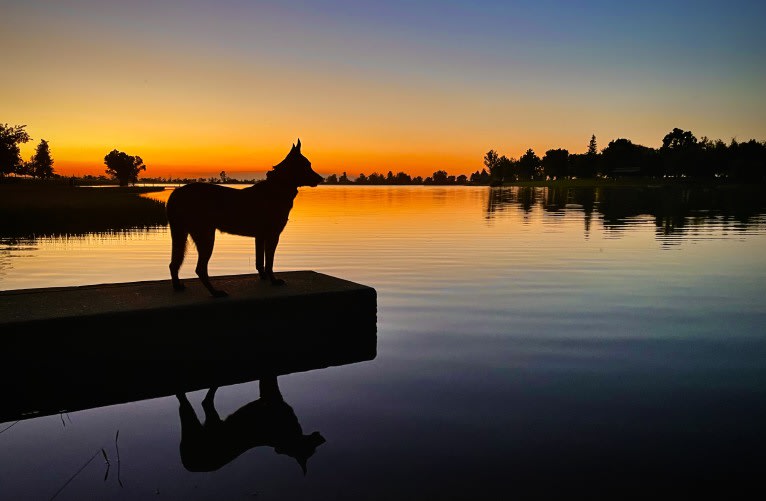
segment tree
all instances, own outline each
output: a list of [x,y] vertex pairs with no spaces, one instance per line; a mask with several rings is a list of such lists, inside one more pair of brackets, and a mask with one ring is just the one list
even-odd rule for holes
[[470,182],[478,184],[484,184],[489,183],[490,179],[490,174],[483,168],[481,172],[477,171],[470,175]]
[[603,175],[616,177],[624,175],[653,174],[652,169],[654,164],[656,164],[656,150],[640,145],[632,143],[629,139],[623,138],[619,138],[609,142],[608,146],[601,153],[602,159],[601,166]]
[[36,149],[35,153],[32,157],[29,163],[29,169],[30,173],[33,177],[48,178],[53,176],[53,160],[50,153],[48,142],[42,138]]
[[712,140],[704,136],[698,140],[699,155],[698,164],[695,168],[695,172],[700,175],[711,178],[716,176],[725,174],[729,158],[728,146],[720,139]]
[[382,174],[375,172],[374,172],[369,175],[368,180],[368,184],[375,185],[381,185],[385,183],[385,178]]
[[543,171],[543,175],[558,179],[566,176],[568,169],[568,162],[569,152],[565,149],[552,149],[547,151],[541,161]]
[[590,139],[586,155],[596,155],[598,154],[596,138],[594,134]]
[[592,135],[585,154],[575,154],[569,155],[569,174],[578,177],[582,177],[586,178],[595,177],[599,169],[600,157],[597,146],[596,137]]
[[228,178],[227,174],[226,174],[225,170],[224,170],[220,172],[219,176],[222,183],[223,183],[227,182]]
[[409,175],[402,171],[399,171],[394,177],[394,183],[398,185],[405,185],[412,184],[412,179]]
[[698,166],[701,149],[696,138],[691,131],[685,131],[679,128],[675,128],[664,137],[660,151],[667,174],[676,176],[696,174],[695,169]]
[[437,184],[441,185],[448,184],[448,175],[446,171],[442,170],[438,170],[432,174],[432,180],[433,184]]
[[484,159],[484,166],[488,169],[489,173],[492,178],[501,179],[502,176],[498,168],[500,165],[500,158],[497,152],[493,148],[485,154]]
[[540,166],[540,159],[530,147],[518,161],[519,171],[519,179],[524,180],[534,179],[538,175],[538,171]]
[[22,164],[20,153],[19,145],[27,142],[31,139],[24,129],[27,125],[11,126],[7,124],[0,124],[0,176],[16,172]]
[[139,156],[132,156],[114,149],[104,157],[104,162],[107,167],[106,174],[114,178],[118,181],[120,186],[126,186],[131,183],[136,184],[139,172],[147,169],[142,160]]
[[498,176],[500,180],[515,180],[514,168],[516,164],[515,160],[504,155],[502,155],[497,162],[496,169]]
[[339,184],[338,183],[338,179],[337,175],[333,173],[333,174],[327,176],[324,181],[324,184],[333,185]]
[[759,142],[755,140],[751,140],[747,142],[737,142],[733,140],[732,144],[729,148],[730,152],[729,171],[730,176],[736,179],[744,181],[758,181],[762,182],[766,180],[766,142]]
[[697,138],[693,135],[691,131],[685,131],[679,128],[675,128],[665,136],[662,142],[663,144],[662,149],[687,149],[696,146],[697,142]]
[[595,177],[598,170],[598,160],[600,155],[578,154],[570,154],[568,157],[568,171],[569,175],[578,178],[590,178]]

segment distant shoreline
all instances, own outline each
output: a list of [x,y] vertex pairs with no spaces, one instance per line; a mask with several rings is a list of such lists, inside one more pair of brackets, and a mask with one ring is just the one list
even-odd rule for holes
[[[443,187],[447,186],[492,187],[577,188],[625,187],[680,187],[687,186],[732,187],[764,186],[763,182],[738,180],[726,178],[696,178],[688,177],[666,178],[638,177],[620,177],[618,178],[594,178],[512,181],[485,183],[476,182],[432,184],[416,183],[406,184],[385,182],[372,184],[351,182],[347,183],[324,183],[319,186],[351,187],[362,186],[406,186]],[[115,180],[87,177],[83,178],[73,177],[57,177],[46,179],[34,179],[22,177],[7,176],[0,178],[0,190],[7,190],[15,186],[27,189],[40,188],[50,188],[59,186],[78,187],[119,187]],[[166,180],[149,178],[138,180],[134,185],[120,187],[126,192],[145,193],[202,181],[192,179]],[[224,181],[210,179],[202,182],[227,185],[251,185],[260,180],[242,180],[228,179]]]

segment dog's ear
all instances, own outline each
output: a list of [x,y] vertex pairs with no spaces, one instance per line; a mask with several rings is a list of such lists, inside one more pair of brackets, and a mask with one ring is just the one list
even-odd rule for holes
[[298,151],[300,151],[301,146],[301,142],[299,138],[298,137],[297,144],[296,146],[295,146]]

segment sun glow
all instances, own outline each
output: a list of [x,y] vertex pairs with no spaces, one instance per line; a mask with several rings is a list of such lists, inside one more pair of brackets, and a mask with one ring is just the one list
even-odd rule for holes
[[[131,4],[78,2],[75,6],[45,0],[4,5],[0,28],[0,43],[14,47],[4,64],[17,77],[0,79],[1,122],[26,126],[34,141],[22,146],[22,156],[28,160],[40,138],[49,141],[56,174],[103,174],[103,157],[113,149],[142,157],[147,167],[144,177],[209,177],[225,170],[230,177],[256,177],[281,160],[299,136],[317,173],[405,173],[427,177],[437,170],[466,175],[481,169],[483,155],[490,149],[515,158],[531,147],[539,156],[556,147],[583,154],[593,133],[602,147],[620,136],[656,148],[665,134],[676,126],[713,139],[766,139],[766,100],[761,90],[766,84],[762,63],[763,31],[757,22],[766,12],[754,3],[735,12],[722,6],[705,6],[692,12],[663,4],[661,17],[647,15],[652,8],[621,5],[607,12],[573,8],[564,1],[551,10],[532,7],[515,11],[492,1],[480,9],[472,2],[452,2],[451,7],[435,11],[426,4],[378,7],[323,2],[321,7],[232,2],[174,8],[172,2]],[[688,23],[674,22],[681,15]]]

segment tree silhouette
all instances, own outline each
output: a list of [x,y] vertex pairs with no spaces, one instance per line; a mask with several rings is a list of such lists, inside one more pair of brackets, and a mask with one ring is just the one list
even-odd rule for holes
[[0,177],[12,173],[18,172],[18,170],[23,164],[20,154],[20,150],[19,145],[27,142],[31,139],[28,134],[24,129],[26,125],[9,126],[6,122],[6,124],[0,124]]
[[505,155],[502,155],[498,160],[496,168],[502,181],[516,180],[516,174],[513,172],[516,166],[516,162],[513,158],[509,158]]
[[762,182],[766,181],[766,142],[758,142],[755,140],[740,143],[733,140],[729,148],[730,153],[729,170],[731,177],[743,181],[758,181]]
[[409,175],[402,171],[399,171],[394,177],[394,184],[401,185],[405,185],[412,184],[412,179]]
[[569,152],[565,149],[552,149],[547,151],[541,161],[543,175],[558,179],[566,176],[568,171],[568,162]]
[[489,172],[491,178],[496,179],[501,179],[502,175],[499,171],[500,162],[500,158],[497,152],[493,148],[485,154],[484,159],[484,164],[486,168]]
[[613,176],[629,174],[645,174],[653,168],[657,162],[655,149],[632,143],[629,139],[620,138],[610,142],[606,148],[602,151],[602,174],[608,176]]
[[590,139],[586,155],[597,155],[598,153],[597,147],[596,136],[592,135],[591,139]]
[[533,179],[538,176],[538,171],[540,167],[540,159],[530,147],[518,161],[519,171],[519,178],[522,180],[526,180]]
[[33,177],[48,178],[53,176],[53,160],[51,156],[49,146],[47,141],[42,138],[36,149],[35,153],[32,157],[29,163],[29,172]]
[[433,184],[443,185],[449,183],[448,175],[446,171],[442,170],[439,170],[433,173],[432,178]]
[[143,162],[139,156],[132,156],[114,149],[104,157],[104,163],[107,165],[106,174],[118,180],[120,186],[126,186],[137,181],[139,172],[147,169]]
[[685,131],[676,127],[662,139],[662,149],[687,149],[696,146],[697,142],[697,138],[693,135],[691,131]]
[[690,175],[696,175],[695,169],[698,165],[700,148],[696,137],[689,131],[685,131],[679,128],[675,128],[664,136],[660,150],[661,157],[664,164],[665,173],[673,176]]

